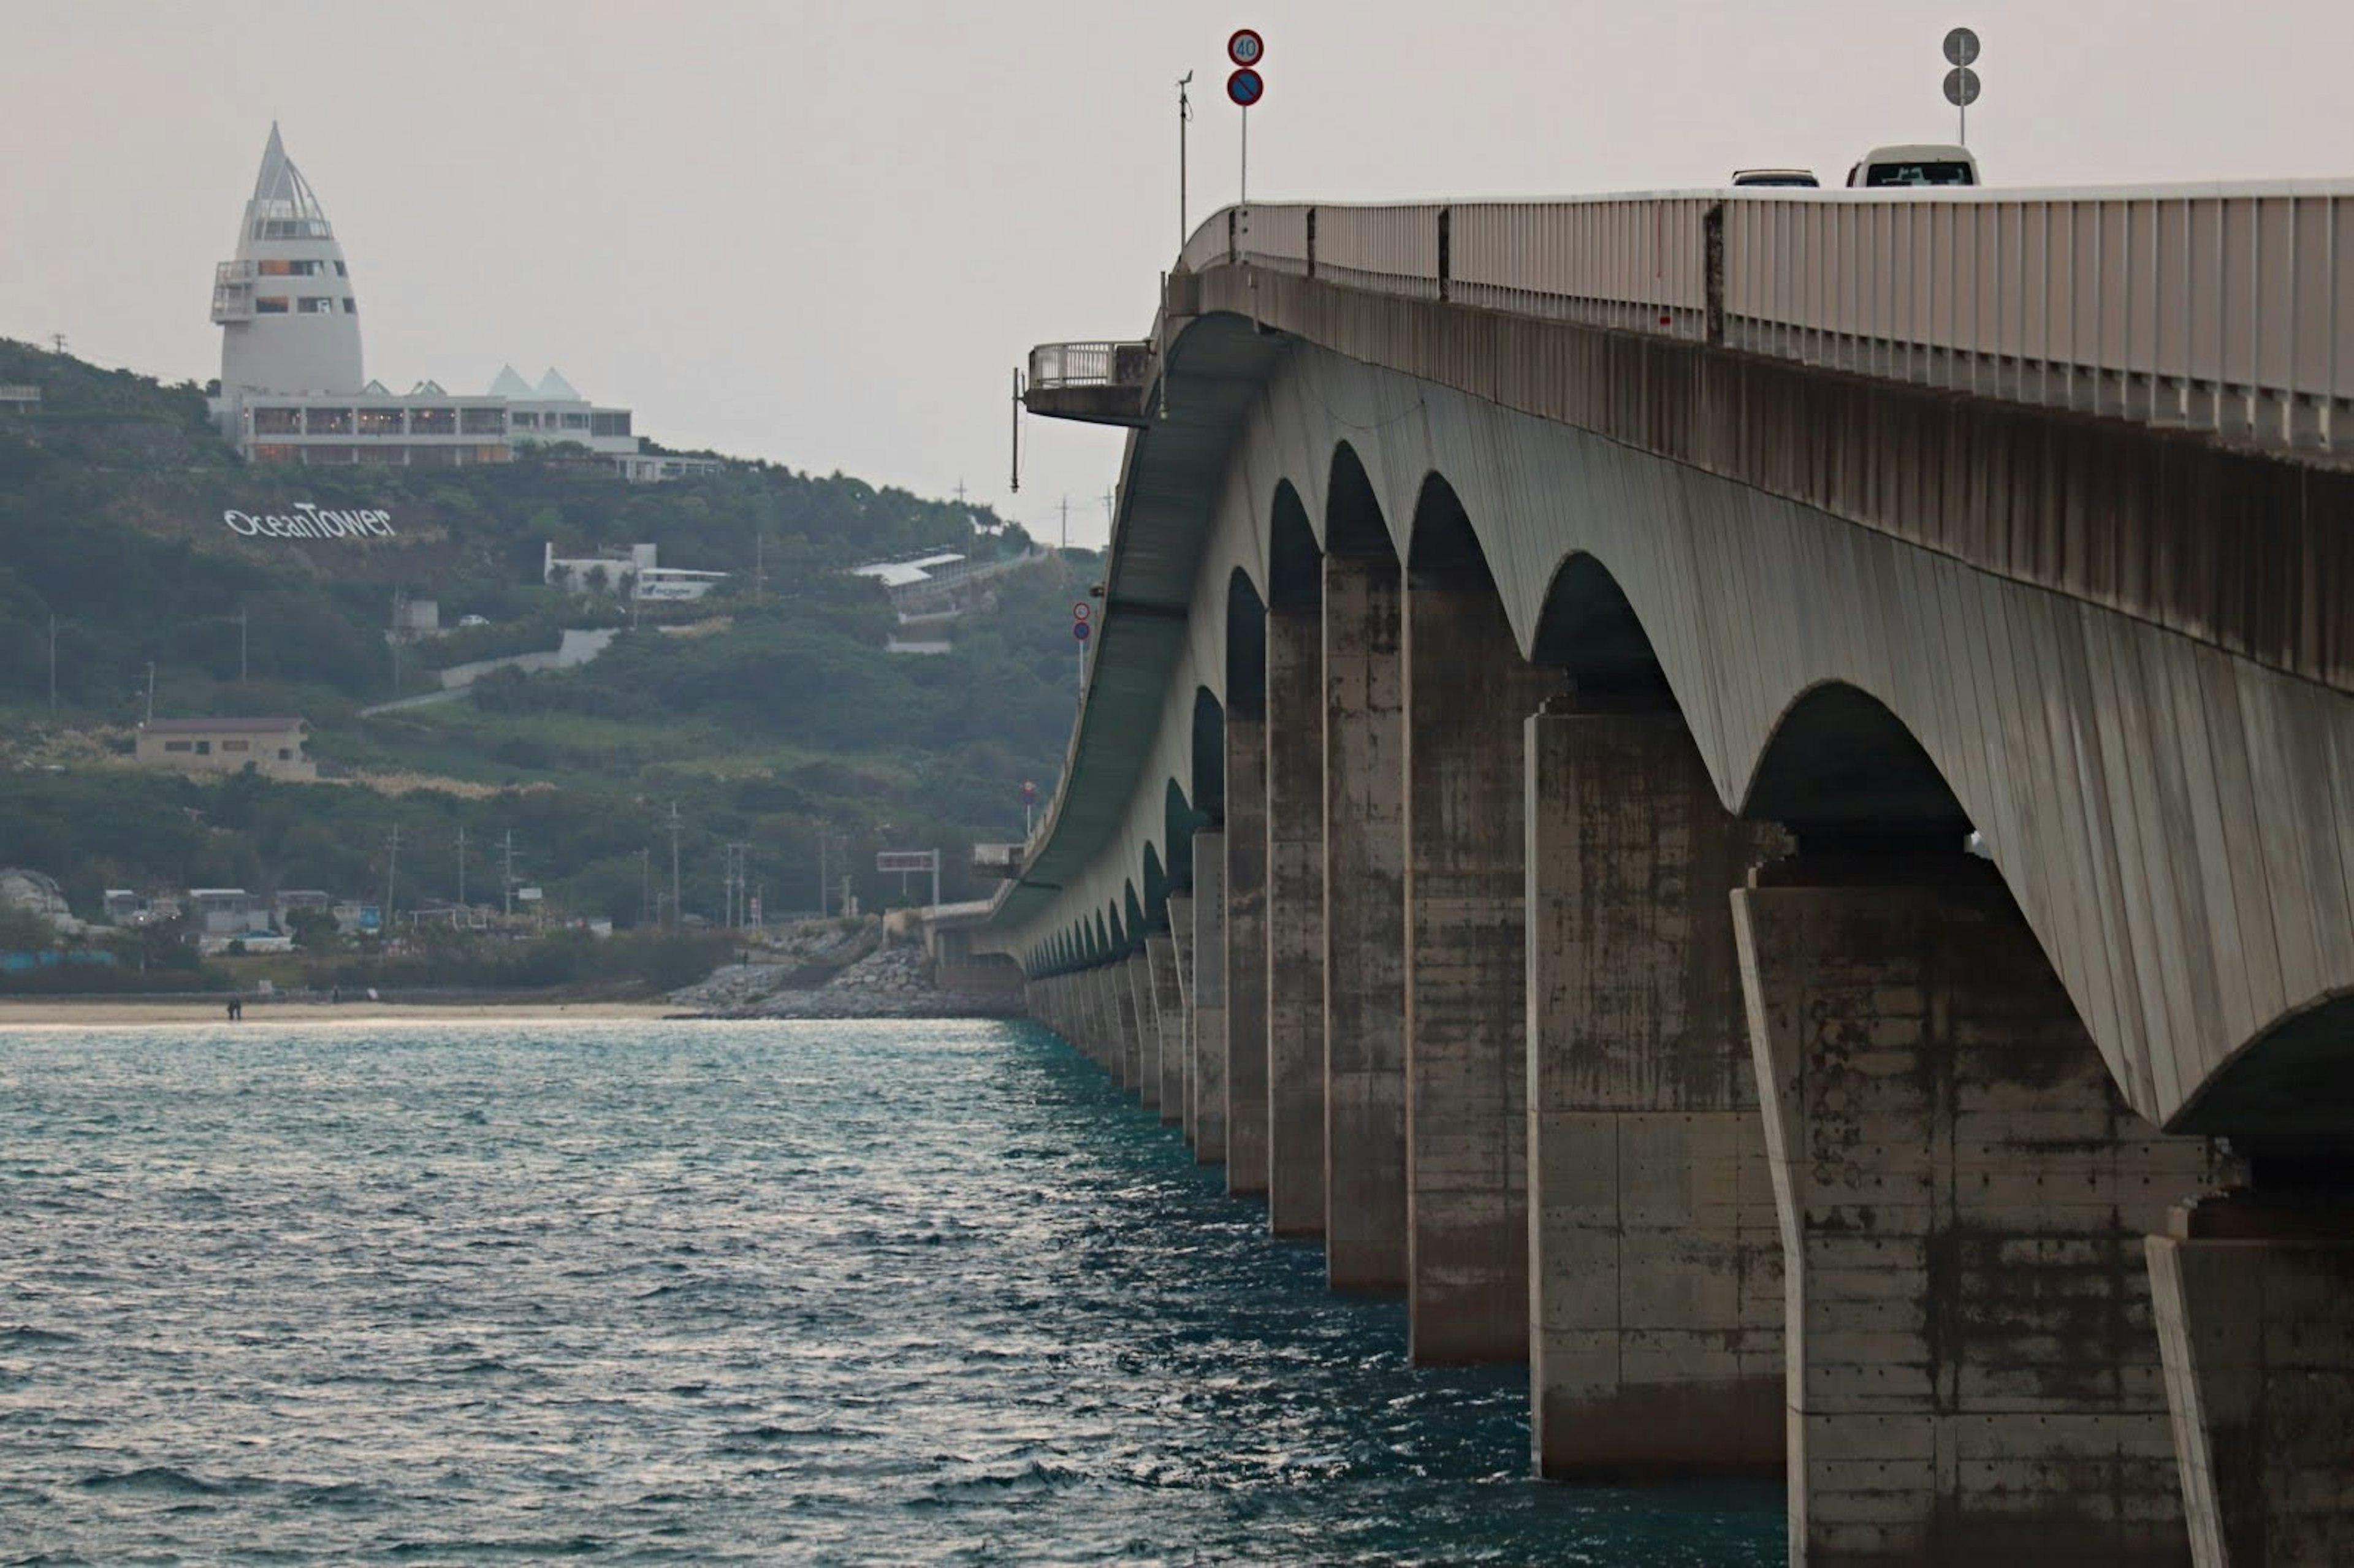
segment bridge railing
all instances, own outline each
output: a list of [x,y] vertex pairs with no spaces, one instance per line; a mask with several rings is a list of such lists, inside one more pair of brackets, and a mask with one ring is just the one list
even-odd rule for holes
[[1215,213],[1185,244],[1181,267],[1246,264],[1378,291],[1692,339],[1851,371],[2296,446],[2354,450],[2354,182],[2077,191],[1676,193],[1564,200],[1384,206],[1258,205]]
[[1026,385],[1035,388],[1050,390],[1065,387],[1139,385],[1148,376],[1153,351],[1152,344],[1118,341],[1091,341],[1044,344],[1032,349]]

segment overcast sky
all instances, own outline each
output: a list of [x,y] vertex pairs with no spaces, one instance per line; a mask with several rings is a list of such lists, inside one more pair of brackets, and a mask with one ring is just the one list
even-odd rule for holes
[[1252,190],[1264,199],[1543,195],[1713,185],[1736,164],[1809,164],[1833,181],[1871,143],[1950,137],[1938,39],[1956,22],[1981,32],[1985,93],[1969,130],[1990,182],[2031,185],[2354,175],[2354,4],[2347,0],[1253,0],[1244,5],[1041,0],[402,0],[396,4],[0,0],[0,332],[176,379],[217,375],[218,332],[207,322],[211,267],[229,255],[271,118],[338,228],[360,297],[368,372],[399,390],[429,375],[456,391],[482,391],[505,361],[534,380],[552,364],[590,397],[633,408],[642,434],[944,494],[959,482],[1051,540],[1067,493],[1074,540],[1100,541],[1119,434],[1034,420],[1022,493],[1007,493],[1008,373],[1034,341],[1143,334],[1178,240],[1174,79],[1193,70],[1192,212],[1195,222],[1235,195],[1237,113],[1223,98],[1225,37],[1242,24],[1266,35],[1267,100],[1251,116]]

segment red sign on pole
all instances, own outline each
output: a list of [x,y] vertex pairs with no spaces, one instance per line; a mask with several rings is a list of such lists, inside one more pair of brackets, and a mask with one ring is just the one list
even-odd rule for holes
[[1264,44],[1260,34],[1250,28],[1241,28],[1233,33],[1228,43],[1229,58],[1237,68],[1253,68],[1257,66],[1263,58]]

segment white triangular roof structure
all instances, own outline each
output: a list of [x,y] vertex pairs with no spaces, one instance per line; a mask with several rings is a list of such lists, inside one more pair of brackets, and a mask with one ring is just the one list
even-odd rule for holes
[[555,367],[551,366],[540,381],[535,394],[537,399],[550,401],[582,401],[586,400],[561,375]]
[[511,364],[504,366],[489,388],[489,395],[514,400],[529,400],[534,395],[531,385],[523,379]]
[[420,397],[446,396],[446,389],[435,380],[428,378],[418,383],[412,387],[409,397]]
[[378,379],[370,378],[362,388],[363,395],[376,397],[391,397],[389,388]]
[[257,177],[252,197],[258,215],[324,220],[325,215],[311,187],[285,153],[278,124],[273,122]]

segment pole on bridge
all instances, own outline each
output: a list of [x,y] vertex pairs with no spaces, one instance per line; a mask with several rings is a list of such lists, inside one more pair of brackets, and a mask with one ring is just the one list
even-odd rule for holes
[[1180,160],[1179,179],[1180,214],[1180,251],[1189,238],[1187,191],[1187,127],[1193,116],[1187,89],[1194,74],[1190,71],[1177,81]]

